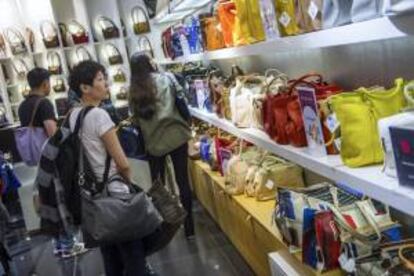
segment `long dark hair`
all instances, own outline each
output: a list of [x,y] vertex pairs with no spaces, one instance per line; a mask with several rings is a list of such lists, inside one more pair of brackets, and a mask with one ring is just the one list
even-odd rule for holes
[[156,104],[157,100],[156,93],[156,86],[152,77],[150,74],[156,72],[156,70],[153,65],[152,65],[148,56],[144,54],[139,54],[137,53],[132,56],[130,61],[131,71],[131,82],[129,96],[129,102],[134,116],[147,120],[151,119],[154,115],[156,111]]

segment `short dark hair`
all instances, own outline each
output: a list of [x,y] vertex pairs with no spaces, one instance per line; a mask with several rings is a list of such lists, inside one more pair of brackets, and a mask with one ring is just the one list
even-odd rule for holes
[[49,81],[50,77],[50,75],[49,71],[43,68],[36,67],[28,72],[27,76],[27,80],[29,85],[31,89],[35,89],[40,87],[43,83],[45,81]]
[[82,97],[81,85],[92,85],[95,78],[98,73],[101,72],[106,76],[106,71],[104,66],[97,62],[89,60],[83,61],[74,67],[70,75],[70,79],[69,84],[71,89],[76,93],[78,97]]

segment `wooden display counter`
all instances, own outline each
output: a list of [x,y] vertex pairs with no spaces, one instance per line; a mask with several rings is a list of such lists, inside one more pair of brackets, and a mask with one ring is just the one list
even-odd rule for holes
[[[275,201],[258,202],[253,198],[249,198],[243,195],[237,196],[228,195],[224,190],[225,185],[223,177],[217,172],[211,171],[208,165],[200,161],[190,161],[190,171],[193,188],[198,199],[208,212],[218,224],[231,241],[248,263],[257,275],[270,275],[270,270],[268,260],[268,253],[282,250],[287,252],[287,246],[282,242],[282,238],[276,227],[272,221],[272,214],[275,205]],[[319,273],[300,262],[300,254],[296,254],[295,259],[296,263],[293,267],[300,267],[300,271],[306,271],[305,275],[318,275]],[[323,273],[323,275],[342,275],[342,273],[338,270],[327,273]]]

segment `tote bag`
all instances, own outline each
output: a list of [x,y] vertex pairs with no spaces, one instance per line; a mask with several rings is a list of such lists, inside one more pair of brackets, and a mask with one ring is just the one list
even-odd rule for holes
[[42,99],[39,99],[36,103],[33,111],[29,125],[26,127],[22,127],[15,130],[15,140],[18,151],[23,161],[29,166],[36,166],[40,160],[42,148],[47,139],[47,135],[43,127],[34,127],[33,125],[34,121],[37,111]]

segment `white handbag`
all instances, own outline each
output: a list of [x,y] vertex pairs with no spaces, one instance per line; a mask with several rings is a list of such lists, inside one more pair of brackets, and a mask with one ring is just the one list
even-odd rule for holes
[[323,0],[323,10],[322,14],[323,16],[323,20],[322,24],[324,29],[326,29],[347,24],[351,22],[350,12],[352,4],[352,0]]
[[353,0],[352,2],[351,15],[352,22],[359,22],[372,19],[381,16],[382,0]]
[[383,1],[382,14],[385,16],[390,16],[409,12],[414,10],[414,1],[410,0],[381,0]]

